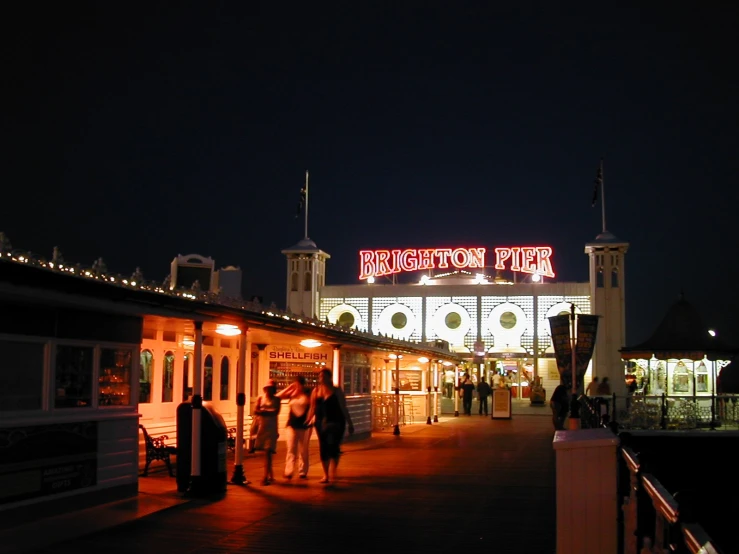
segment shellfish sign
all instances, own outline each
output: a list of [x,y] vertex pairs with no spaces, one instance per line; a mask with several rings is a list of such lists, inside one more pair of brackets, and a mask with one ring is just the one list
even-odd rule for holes
[[[486,248],[428,248],[426,249],[360,250],[360,280],[405,272],[435,269],[485,269]],[[552,278],[555,276],[551,265],[552,248],[545,246],[535,247],[507,247],[495,248],[495,269],[539,275]]]

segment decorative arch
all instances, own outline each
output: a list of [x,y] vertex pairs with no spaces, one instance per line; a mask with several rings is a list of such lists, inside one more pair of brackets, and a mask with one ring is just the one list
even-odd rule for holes
[[223,356],[221,361],[220,376],[220,400],[228,400],[229,396],[229,366],[230,364],[228,356]]
[[141,351],[140,360],[139,391],[139,404],[151,403],[151,388],[153,375],[154,359],[152,352],[147,349]]

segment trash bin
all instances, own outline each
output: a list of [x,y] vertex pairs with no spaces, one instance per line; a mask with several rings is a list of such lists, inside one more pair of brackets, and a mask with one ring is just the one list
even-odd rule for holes
[[[227,487],[226,454],[227,428],[221,415],[213,406],[204,403],[202,408],[201,425],[201,446],[200,450],[201,464],[201,475],[202,493],[216,493],[225,492]],[[192,402],[183,402],[178,406],[176,415],[177,421],[177,491],[186,493],[190,484],[192,439]]]

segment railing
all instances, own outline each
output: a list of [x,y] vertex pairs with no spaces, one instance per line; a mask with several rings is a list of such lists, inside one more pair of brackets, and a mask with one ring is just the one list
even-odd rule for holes
[[645,552],[660,553],[673,552],[677,554],[721,554],[722,550],[708,535],[699,523],[692,521],[681,509],[680,502],[670,494],[654,475],[642,472],[639,456],[628,447],[621,447],[622,466],[621,493],[623,500],[622,540],[624,554],[641,554]]
[[731,394],[700,396],[635,395],[623,398],[614,394],[609,397],[591,397],[583,396],[579,397],[582,426],[588,428],[607,426],[615,430],[646,430],[739,429],[739,395]]

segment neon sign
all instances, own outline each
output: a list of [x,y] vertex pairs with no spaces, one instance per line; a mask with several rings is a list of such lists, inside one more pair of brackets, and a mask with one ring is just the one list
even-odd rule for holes
[[[459,269],[485,269],[486,248],[433,248],[429,249],[360,250],[360,280],[405,272],[435,269],[447,269],[451,267]],[[503,247],[494,249],[495,255],[495,269],[539,275],[552,278],[555,276],[551,265],[552,247]]]

